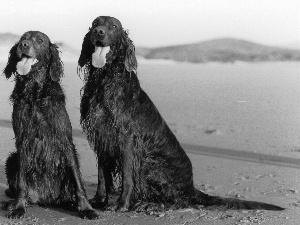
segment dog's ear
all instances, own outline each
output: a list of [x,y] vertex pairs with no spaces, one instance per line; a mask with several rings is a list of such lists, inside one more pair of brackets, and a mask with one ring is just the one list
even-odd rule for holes
[[121,44],[124,46],[125,50],[124,55],[125,53],[125,69],[129,72],[133,71],[134,72],[136,73],[137,69],[137,61],[135,55],[135,47],[133,43],[128,36],[128,33],[125,31],[124,30],[121,34]]
[[91,31],[89,31],[85,36],[82,45],[81,54],[78,61],[78,65],[81,67],[82,67],[90,60],[91,60],[92,55],[94,52],[94,47],[91,43],[90,39]]
[[7,79],[9,79],[11,76],[12,75],[16,73],[16,66],[19,60],[17,53],[17,48],[19,43],[16,43],[11,49],[9,53],[8,62],[3,72]]
[[53,81],[59,81],[60,79],[63,75],[63,64],[60,58],[58,49],[57,45],[53,44],[50,43],[50,63],[49,72],[50,76]]

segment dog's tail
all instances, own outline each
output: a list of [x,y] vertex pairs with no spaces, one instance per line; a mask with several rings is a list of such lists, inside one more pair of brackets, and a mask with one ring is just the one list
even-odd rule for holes
[[249,210],[251,209],[272,210],[277,211],[284,210],[284,208],[271,204],[264,203],[260,202],[250,201],[241,200],[233,198],[224,198],[216,196],[211,196],[204,193],[196,189],[195,190],[195,199],[193,199],[193,202],[200,205],[209,206],[217,206],[228,209],[245,209]]

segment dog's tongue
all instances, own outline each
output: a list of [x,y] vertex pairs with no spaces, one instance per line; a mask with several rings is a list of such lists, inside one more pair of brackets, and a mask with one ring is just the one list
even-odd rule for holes
[[95,51],[92,55],[92,65],[97,68],[100,68],[104,66],[106,62],[106,54],[109,52],[110,48],[109,46],[105,47],[95,47]]
[[30,71],[31,67],[34,63],[35,62],[34,58],[24,57],[23,57],[20,62],[18,62],[16,67],[17,69],[18,74],[22,75],[26,75]]

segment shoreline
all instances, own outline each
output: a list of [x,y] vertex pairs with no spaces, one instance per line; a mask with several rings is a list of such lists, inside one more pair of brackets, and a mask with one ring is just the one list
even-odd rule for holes
[[[252,152],[248,152],[240,150],[229,149],[204,146],[185,143],[180,143],[182,147],[187,153],[192,154],[203,155],[222,158],[226,158],[241,161],[258,163],[288,167],[295,168],[300,168],[300,159],[282,156],[268,154]],[[86,137],[82,130],[78,129],[72,129],[72,136],[77,138],[86,139]],[[0,127],[12,128],[11,121],[7,120],[0,119]]]

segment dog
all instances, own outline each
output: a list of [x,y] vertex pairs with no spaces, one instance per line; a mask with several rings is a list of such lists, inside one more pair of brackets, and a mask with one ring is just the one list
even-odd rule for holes
[[[90,201],[94,207],[106,207],[111,210],[126,211],[136,209],[145,209],[150,207],[152,203],[162,204],[166,207],[175,209],[198,205],[211,206],[221,206],[228,208],[282,210],[283,208],[270,204],[208,195],[194,188],[193,179],[192,165],[187,155],[151,100],[141,87],[137,75],[137,61],[135,55],[135,48],[127,33],[123,28],[121,22],[115,18],[107,16],[99,16],[92,22],[92,26],[84,38],[80,57],[78,62],[79,74],[84,74],[84,85],[82,89],[81,106],[80,105],[81,117],[80,121],[91,147],[96,153],[98,161],[98,186],[95,196]],[[121,193],[116,203],[108,205],[109,194],[113,189],[119,176],[121,183]]]
[[97,219],[98,215],[87,200],[84,184],[79,168],[79,162],[72,136],[72,127],[65,106],[65,96],[59,81],[63,74],[63,64],[59,56],[58,46],[51,43],[47,35],[38,31],[28,31],[22,35],[19,41],[11,48],[8,62],[3,72],[7,79],[15,74],[15,86],[10,98],[13,104],[12,123],[15,136],[16,151],[9,156],[6,162],[6,172],[8,187],[6,195],[16,200],[3,203],[3,208],[10,211],[5,215],[9,218],[24,218],[27,204],[35,204],[78,208],[80,217],[91,219]]

